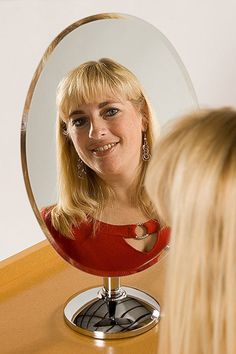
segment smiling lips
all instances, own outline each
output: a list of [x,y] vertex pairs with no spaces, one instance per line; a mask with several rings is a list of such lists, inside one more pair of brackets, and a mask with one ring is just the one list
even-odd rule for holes
[[110,143],[100,147],[98,147],[92,150],[93,153],[105,152],[105,151],[109,150],[118,144],[118,142],[113,142],[115,143]]

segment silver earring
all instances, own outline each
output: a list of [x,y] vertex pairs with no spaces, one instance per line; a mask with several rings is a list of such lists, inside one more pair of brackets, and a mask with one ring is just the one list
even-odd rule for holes
[[143,135],[143,140],[142,151],[143,149],[142,157],[143,161],[149,161],[151,157],[149,146],[147,139],[146,132],[144,132]]
[[82,179],[85,178],[86,174],[87,174],[86,170],[86,166],[82,160],[78,157],[77,167],[78,173],[78,177]]

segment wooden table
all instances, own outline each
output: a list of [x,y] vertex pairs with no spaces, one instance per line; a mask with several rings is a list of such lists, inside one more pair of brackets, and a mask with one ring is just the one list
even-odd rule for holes
[[[102,341],[85,336],[71,330],[65,323],[63,317],[63,310],[64,304],[69,297],[77,292],[90,287],[102,285],[102,278],[85,273],[80,271],[64,261],[46,240],[0,263],[1,292],[0,297],[0,354],[30,354],[39,353],[58,354],[62,353],[69,354],[77,353],[82,354],[104,353],[109,354],[153,354],[157,352],[158,326],[143,334],[132,338]],[[158,264],[140,273],[122,278],[120,282],[124,285],[136,287],[147,292],[158,300],[162,304],[165,267],[165,259]]]

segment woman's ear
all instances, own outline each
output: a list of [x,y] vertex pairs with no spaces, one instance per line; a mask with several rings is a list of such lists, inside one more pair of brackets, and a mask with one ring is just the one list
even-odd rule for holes
[[142,132],[145,132],[147,130],[148,126],[148,119],[145,113],[146,112],[140,112],[141,116],[142,124]]
[[148,111],[146,103],[141,107],[140,111],[142,122],[142,130],[143,132],[147,130],[148,124]]
[[69,137],[68,127],[66,123],[63,121],[61,121],[61,127],[63,135],[66,135],[64,136]]
[[148,124],[146,119],[142,118],[142,132],[146,132],[147,130]]

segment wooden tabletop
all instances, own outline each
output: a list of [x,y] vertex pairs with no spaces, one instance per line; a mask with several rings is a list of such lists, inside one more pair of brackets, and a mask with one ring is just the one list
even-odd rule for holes
[[[75,293],[94,286],[102,286],[102,278],[82,272],[66,262],[56,253],[47,240],[46,240],[0,263],[1,290],[0,295],[0,354],[30,354],[39,353],[58,354],[62,353],[69,354],[77,353],[82,354],[104,353],[109,354],[157,354],[158,326],[141,335],[127,339],[103,340],[94,339],[75,332],[66,325],[63,318],[63,310],[66,300]],[[162,305],[163,293],[163,287],[166,259],[140,273],[121,278],[121,285],[131,286],[147,292],[158,300]]]

